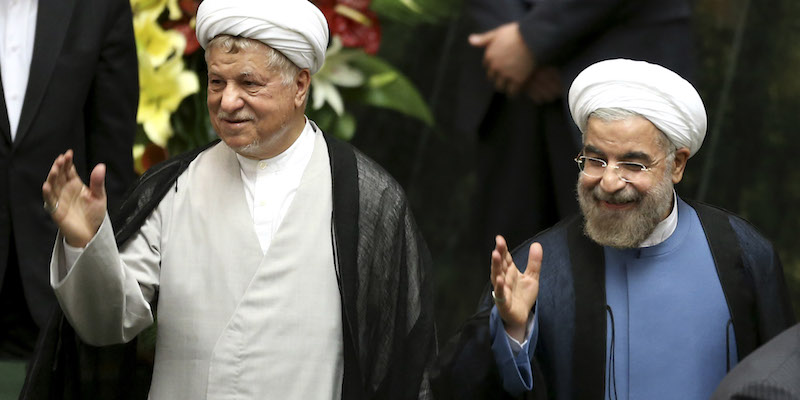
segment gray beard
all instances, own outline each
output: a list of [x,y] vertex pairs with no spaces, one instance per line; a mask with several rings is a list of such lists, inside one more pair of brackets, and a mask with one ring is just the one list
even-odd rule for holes
[[251,158],[258,158],[261,150],[261,142],[259,138],[249,144],[235,148],[232,148],[235,152],[243,156]]
[[[653,231],[659,222],[664,219],[671,207],[673,198],[673,184],[667,175],[647,192],[640,192],[630,185],[621,191],[613,194],[606,193],[600,187],[599,183],[590,189],[580,184],[580,179],[577,185],[578,200],[585,220],[584,232],[590,239],[603,246],[608,246],[616,248],[637,248]],[[631,201],[636,203],[633,209],[621,211],[607,209],[600,204],[601,201],[616,203]]]

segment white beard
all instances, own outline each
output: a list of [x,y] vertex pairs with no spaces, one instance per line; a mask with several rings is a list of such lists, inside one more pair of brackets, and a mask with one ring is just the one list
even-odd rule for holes
[[[590,239],[603,246],[608,246],[616,248],[637,248],[653,231],[658,223],[662,221],[672,206],[673,194],[673,183],[666,173],[663,178],[649,190],[643,193],[638,191],[632,186],[627,186],[622,191],[612,194],[604,192],[597,183],[592,190],[582,185],[579,180],[577,186],[578,199],[585,222],[584,232]],[[612,203],[619,203],[632,202],[636,203],[631,210],[611,210],[601,206],[600,201]]]

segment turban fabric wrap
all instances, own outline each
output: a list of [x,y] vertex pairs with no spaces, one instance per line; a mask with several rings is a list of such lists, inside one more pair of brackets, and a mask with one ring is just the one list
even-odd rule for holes
[[616,59],[599,62],[588,67],[577,76],[569,90],[569,105],[572,118],[581,131],[585,133],[589,115],[594,111],[601,108],[621,108],[641,115],[655,125],[677,148],[686,147],[691,151],[690,157],[696,153],[702,145],[707,130],[707,118],[703,103],[696,89],[687,81],[672,71],[658,65],[645,62],[622,59]]
[[210,41],[215,37],[222,34],[238,36],[260,41],[284,55],[300,68],[307,68],[313,74],[320,70],[324,62],[329,33],[327,22],[321,11],[308,0],[204,0],[199,7],[196,19],[196,35],[201,46],[205,49]]

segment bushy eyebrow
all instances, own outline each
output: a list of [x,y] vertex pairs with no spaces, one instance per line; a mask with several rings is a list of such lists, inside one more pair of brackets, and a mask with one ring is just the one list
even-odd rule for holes
[[605,153],[601,150],[591,145],[584,145],[584,152],[587,153],[591,153],[596,154],[601,156],[605,156]]
[[[621,160],[636,161],[640,161],[646,163],[652,162],[652,158],[649,154],[639,151],[632,151],[625,153],[619,157]],[[605,152],[591,145],[587,144],[588,145],[584,145],[584,152],[589,153],[596,154],[602,157],[606,156]]]
[[637,151],[631,151],[633,152],[628,152],[622,155],[621,159],[626,160],[641,161],[645,163],[649,163],[653,161],[649,154],[643,152]]

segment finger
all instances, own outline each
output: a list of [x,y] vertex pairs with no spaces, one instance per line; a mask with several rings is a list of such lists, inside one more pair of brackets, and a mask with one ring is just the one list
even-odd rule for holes
[[106,170],[106,166],[100,162],[93,170],[90,176],[90,187],[89,187],[92,197],[97,198],[105,198],[105,188],[104,182]]
[[534,242],[529,249],[529,253],[527,266],[524,274],[529,277],[533,278],[537,280],[539,279],[543,255],[543,250],[541,246],[538,242]]
[[56,192],[60,192],[60,190],[66,182],[65,175],[63,167],[65,161],[64,154],[60,154],[55,160],[48,175],[48,179]]
[[490,43],[493,38],[495,34],[495,30],[491,30],[483,33],[475,33],[471,34],[468,38],[469,44],[475,47],[485,47]]
[[74,164],[74,158],[73,151],[70,149],[64,153],[64,164],[62,168],[64,175],[65,180],[68,181],[75,178],[79,178],[76,168]]
[[491,281],[493,287],[495,287],[497,277],[503,275],[504,271],[502,258],[500,254],[497,250],[493,250],[491,257],[490,277]]
[[[494,294],[496,299],[501,299],[506,300],[502,303],[503,305],[507,304],[508,298],[506,295],[507,291],[507,287],[504,276],[500,275],[497,280],[497,282],[494,288]],[[498,303],[498,308],[500,305]]]
[[49,204],[54,204],[57,200],[58,196],[55,195],[51,184],[47,181],[46,180],[43,184],[42,189],[42,194],[43,200]]
[[496,249],[502,257],[502,259],[507,261],[508,259],[508,255],[509,255],[507,243],[505,239],[502,235],[498,235],[495,237],[496,245]]

